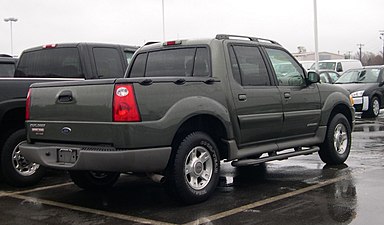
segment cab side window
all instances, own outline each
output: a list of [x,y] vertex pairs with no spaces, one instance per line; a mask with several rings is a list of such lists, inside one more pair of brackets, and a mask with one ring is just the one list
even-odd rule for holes
[[234,79],[243,86],[270,86],[271,84],[267,70],[259,48],[254,46],[230,46],[229,51],[232,68]]
[[304,73],[302,68],[289,54],[282,50],[276,49],[267,48],[266,51],[269,58],[271,62],[277,78],[279,86],[302,86],[305,82],[304,77]]
[[97,47],[99,48],[93,48],[93,52],[95,61],[97,74],[99,78],[104,78],[123,77],[124,73],[124,67],[120,57],[119,51],[117,49],[113,48],[101,48]]

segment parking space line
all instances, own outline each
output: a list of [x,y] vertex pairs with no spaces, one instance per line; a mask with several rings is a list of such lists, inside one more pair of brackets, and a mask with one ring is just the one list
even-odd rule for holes
[[[100,210],[58,202],[32,197],[21,195],[24,194],[45,190],[61,187],[74,184],[72,182],[31,189],[30,190],[11,192],[6,192],[0,191],[0,197],[8,197],[35,202],[43,204],[67,209],[77,211],[99,215],[118,219],[128,221],[146,224],[173,225],[177,224],[148,219],[144,218],[138,217],[117,213]],[[220,219],[231,216],[235,214],[243,212],[247,210],[259,207],[295,196],[309,192],[317,189],[340,181],[348,178],[351,175],[345,175],[318,183],[307,187],[283,194],[255,202],[209,216],[202,218],[183,224],[184,225],[196,225],[203,224]]]
[[79,206],[63,203],[32,197],[25,196],[17,194],[14,194],[10,196],[10,197],[39,203],[56,207],[58,207],[81,212],[99,215],[102,216],[114,218],[122,220],[135,222],[145,224],[171,225],[177,225],[175,224],[159,221],[143,218],[128,215],[100,210]]
[[69,182],[65,183],[54,185],[47,186],[35,188],[34,189],[30,189],[22,191],[10,192],[0,192],[0,198],[19,194],[23,194],[35,192],[45,190],[57,188],[73,184],[73,182]]
[[346,175],[344,176],[340,176],[340,177],[324,181],[317,184],[313,185],[300,189],[284,194],[283,194],[269,198],[259,201],[252,203],[236,208],[219,213],[206,217],[205,217],[203,221],[199,220],[196,220],[182,225],[195,225],[204,224],[208,222],[206,221],[212,221],[227,217],[241,212],[268,204],[278,201],[305,193],[337,182],[345,179],[351,175]]

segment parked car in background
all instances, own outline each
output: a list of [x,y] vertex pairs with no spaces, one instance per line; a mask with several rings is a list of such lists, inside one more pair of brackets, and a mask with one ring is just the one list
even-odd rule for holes
[[304,69],[309,70],[310,70],[311,66],[313,65],[315,61],[299,61],[299,62],[303,67]]
[[323,83],[327,83],[332,84],[336,82],[340,77],[341,75],[338,73],[332,70],[320,70],[318,73],[320,77],[320,82]]
[[138,47],[125,45],[94,43],[68,43],[66,44],[54,44],[41,46],[25,50],[21,55],[16,68],[15,77],[0,78],[0,125],[1,129],[0,136],[0,174],[8,184],[15,186],[26,186],[35,184],[44,176],[44,168],[38,164],[26,160],[20,152],[18,147],[20,143],[26,140],[25,125],[25,112],[26,100],[29,86],[33,83],[55,81],[60,81],[111,78],[123,77],[129,61]]
[[349,91],[354,100],[354,107],[357,112],[362,112],[362,117],[377,117],[381,108],[383,108],[384,104],[384,65],[380,66],[373,66],[365,67],[361,69],[353,69],[349,70],[342,75],[335,83],[338,84]]
[[[340,59],[338,60],[325,60],[319,61],[319,70],[331,70],[335,71],[339,73],[342,73],[350,69],[356,69],[361,68],[363,67],[360,61],[359,60],[349,59]],[[315,64],[313,64],[310,69],[313,70],[315,70]]]
[[0,54],[0,77],[13,77],[14,75],[15,70],[17,61],[17,58],[14,58],[11,56],[3,54]]

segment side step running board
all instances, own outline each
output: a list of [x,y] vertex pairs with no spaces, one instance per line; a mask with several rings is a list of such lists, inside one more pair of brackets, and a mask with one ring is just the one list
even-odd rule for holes
[[231,165],[236,167],[243,166],[247,166],[264,163],[265,162],[276,160],[281,160],[286,159],[290,157],[301,155],[308,155],[319,151],[320,149],[319,147],[315,146],[309,149],[299,150],[293,152],[283,153],[281,154],[264,157],[257,159],[245,159],[234,161],[231,164]]

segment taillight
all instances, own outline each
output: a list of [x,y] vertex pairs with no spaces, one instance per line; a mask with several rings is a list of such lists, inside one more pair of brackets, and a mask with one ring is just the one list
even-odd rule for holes
[[28,92],[26,102],[25,120],[29,120],[30,118],[30,114],[31,98],[31,89],[29,89]]
[[117,84],[114,89],[113,104],[113,121],[116,122],[136,122],[141,121],[140,115],[138,109],[135,97],[133,86],[130,84]]

